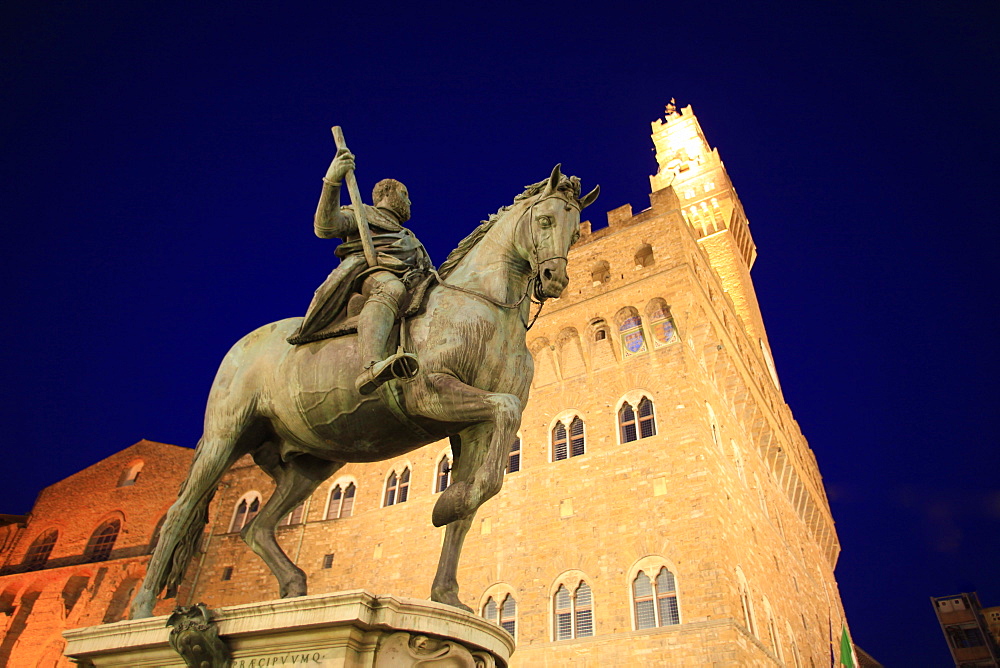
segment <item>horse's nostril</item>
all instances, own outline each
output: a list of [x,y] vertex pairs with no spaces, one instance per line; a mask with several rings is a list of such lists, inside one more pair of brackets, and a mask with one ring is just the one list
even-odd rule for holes
[[547,268],[543,271],[544,278],[548,281],[552,279],[552,270]]

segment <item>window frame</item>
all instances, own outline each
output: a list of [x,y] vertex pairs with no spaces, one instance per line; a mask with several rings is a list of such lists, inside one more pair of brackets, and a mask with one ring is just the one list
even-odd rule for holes
[[[249,490],[240,497],[234,505],[227,533],[237,533],[247,526],[258,513],[263,505],[263,501],[261,493],[255,490]],[[247,508],[246,513],[240,518],[240,527],[235,527],[239,511],[240,505],[245,502]],[[257,509],[251,514],[252,499],[257,502]]]
[[[108,561],[111,557],[118,538],[121,534],[123,522],[121,517],[113,517],[102,521],[91,534],[85,547],[84,554],[87,562],[92,563]],[[114,533],[105,533],[110,527],[114,527]],[[104,537],[110,535],[110,539]]]
[[[641,388],[628,391],[619,398],[615,406],[615,414],[617,423],[616,436],[618,446],[623,445],[648,438],[652,438],[658,435],[659,431],[658,426],[657,403],[651,391]],[[636,439],[628,441],[623,439],[621,414],[626,403],[631,407],[634,419]],[[651,417],[645,419],[652,422],[652,434],[643,438],[641,428],[642,421],[639,416],[638,406],[645,400],[649,402],[652,409]]]
[[37,535],[26,551],[22,560],[22,565],[27,568],[33,570],[43,569],[51,557],[51,554],[59,538],[59,530],[55,527],[50,527]]
[[[358,484],[355,478],[351,476],[344,476],[336,479],[333,485],[329,488],[329,492],[326,496],[326,508],[324,509],[323,520],[333,520],[346,519],[353,516],[356,505]],[[351,499],[346,516],[344,506],[349,497]],[[340,499],[333,498],[339,487],[340,491]],[[353,488],[354,492],[350,497],[347,493]]]
[[[560,642],[597,636],[597,608],[593,585],[588,577],[579,571],[570,571],[560,576],[550,588],[549,599],[550,638],[552,642]],[[569,637],[560,637],[560,615],[569,615]],[[584,613],[589,613],[589,633],[581,636],[579,630],[581,618]],[[565,590],[569,599],[568,608],[559,607],[558,597],[561,590]],[[589,603],[579,605],[578,600],[581,590],[585,586],[589,595]]]
[[[549,445],[549,462],[553,463],[587,455],[587,422],[582,418],[582,413],[576,410],[566,410],[559,414],[551,423],[548,431]],[[573,442],[578,439],[572,435],[572,424],[577,421],[581,424],[580,438],[582,451],[577,454],[573,454]],[[561,427],[565,433],[565,457],[557,458],[557,445],[564,443],[556,438],[556,430]]]
[[[653,554],[642,558],[635,562],[628,571],[624,580],[625,590],[629,599],[629,603],[632,631],[649,631],[654,629],[676,627],[683,624],[683,617],[676,564],[662,556]],[[647,598],[652,601],[654,626],[640,629],[636,606],[634,584],[640,573],[646,576],[650,582],[651,596]],[[661,600],[673,599],[677,619],[677,623],[663,623],[661,605]],[[658,579],[665,569],[670,574],[673,584],[673,591],[660,592]]]

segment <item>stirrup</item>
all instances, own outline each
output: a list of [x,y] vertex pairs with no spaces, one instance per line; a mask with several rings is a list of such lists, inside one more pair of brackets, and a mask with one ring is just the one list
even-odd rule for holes
[[385,359],[370,365],[357,377],[355,385],[358,392],[362,395],[372,394],[379,386],[392,379],[410,380],[416,376],[419,371],[419,362],[414,354],[402,352],[396,352]]

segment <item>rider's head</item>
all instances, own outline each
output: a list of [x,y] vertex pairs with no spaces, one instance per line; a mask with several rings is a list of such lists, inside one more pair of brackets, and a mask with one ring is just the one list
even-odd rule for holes
[[394,212],[399,218],[401,223],[410,219],[410,202],[407,189],[403,184],[394,179],[383,179],[374,186],[372,200],[375,206],[387,208]]

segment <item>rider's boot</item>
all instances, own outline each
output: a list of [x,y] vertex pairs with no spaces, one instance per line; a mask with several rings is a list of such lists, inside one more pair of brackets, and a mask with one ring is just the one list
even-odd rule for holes
[[384,350],[396,318],[398,308],[391,296],[374,289],[359,315],[358,329],[360,357],[366,365],[354,384],[361,395],[372,394],[379,386],[394,378],[411,379],[418,373],[419,367],[416,356],[400,350],[387,357]]

